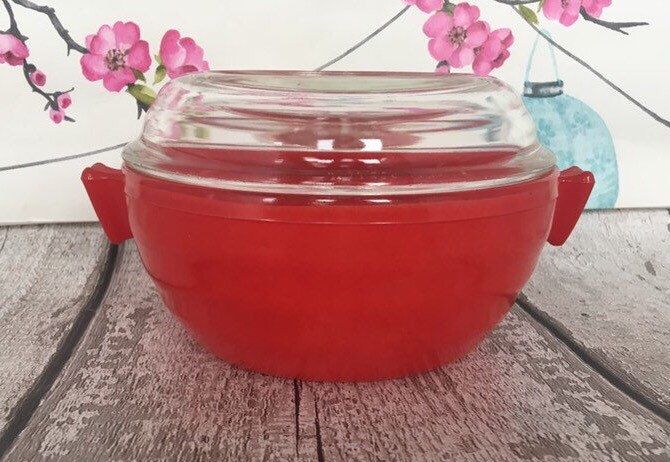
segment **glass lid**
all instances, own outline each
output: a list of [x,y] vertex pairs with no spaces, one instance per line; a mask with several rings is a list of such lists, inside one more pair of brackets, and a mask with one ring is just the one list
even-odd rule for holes
[[163,88],[148,112],[141,137],[123,150],[125,165],[148,175],[199,186],[272,193],[346,195],[385,195],[441,193],[498,187],[530,180],[546,174],[556,166],[554,156],[538,144],[533,122],[520,97],[509,87],[495,78],[469,75],[439,75],[423,73],[318,72],[279,71],[227,71],[193,74],[174,79]]

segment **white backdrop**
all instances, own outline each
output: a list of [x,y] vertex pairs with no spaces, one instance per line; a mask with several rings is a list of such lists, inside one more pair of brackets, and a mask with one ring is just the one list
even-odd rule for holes
[[[212,69],[313,69],[347,48],[402,9],[401,0],[342,0],[336,1],[294,0],[272,1],[192,0],[188,1],[138,0],[63,0],[56,2],[42,1],[56,6],[58,17],[79,43],[102,24],[132,20],[141,26],[142,38],[149,41],[152,54],[157,52],[163,32],[174,27],[202,44]],[[49,90],[76,87],[69,112],[78,122],[54,125],[42,109],[45,100],[31,93],[18,68],[0,65],[1,110],[0,167],[74,154],[130,140],[138,134],[142,122],[136,120],[134,101],[129,95],[108,93],[99,82],[88,82],[81,74],[78,52],[65,56],[65,46],[45,16],[16,6],[16,17],[22,32],[30,37],[31,60],[47,73]],[[642,9],[638,2],[618,0],[605,12],[605,19],[648,20],[653,25],[632,30],[628,37],[582,21],[569,29],[543,20],[556,39],[661,115],[670,118],[670,95],[667,90],[670,67],[667,33],[670,28],[670,6],[666,0],[646,0]],[[559,65],[568,93],[588,103],[601,114],[614,135],[620,172],[619,207],[670,206],[670,131],[640,111],[574,62],[559,54]],[[118,167],[121,153],[117,150],[91,157],[29,168],[0,171],[0,223],[95,220],[79,178],[82,169],[98,160]],[[432,70],[435,65],[426,50],[426,40],[420,30],[426,15],[415,8],[359,50],[334,66],[332,70]],[[495,74],[521,90],[525,65],[534,36],[532,30],[508,8],[489,0],[475,0],[484,18],[496,27],[511,26],[517,39],[509,62]],[[4,29],[5,13],[0,9],[0,29]]]

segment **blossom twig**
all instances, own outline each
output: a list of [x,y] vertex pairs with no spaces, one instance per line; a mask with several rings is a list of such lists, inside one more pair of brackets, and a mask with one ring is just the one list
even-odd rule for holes
[[625,29],[627,28],[650,25],[648,22],[613,22],[602,20],[591,15],[583,8],[580,9],[581,15],[585,20],[614,31],[621,33],[625,35],[630,35]]
[[[628,22],[613,22],[600,19],[591,15],[582,7],[580,11],[581,16],[586,20],[602,27],[627,35],[630,35],[625,29],[629,28],[649,25],[649,23],[640,21]],[[498,3],[513,6],[525,5],[539,3],[541,0],[492,0]]]
[[[46,101],[45,110],[50,108],[56,111],[59,111],[58,101],[58,97],[63,94],[74,90],[74,88],[66,91],[46,92],[39,88],[31,78],[31,73],[37,68],[26,60],[24,60],[22,66],[23,74],[25,79],[32,91],[42,96]],[[28,39],[20,31],[16,22],[11,4],[6,0],[2,0],[3,3],[10,19],[10,26],[6,33],[10,34],[24,42]],[[74,122],[74,119],[68,116],[64,116],[64,120]]]
[[[30,77],[30,73],[34,66],[26,61],[23,62],[23,73],[26,81],[34,93],[35,92],[42,96],[47,102],[45,109],[51,108],[55,110],[59,110],[57,99],[61,94],[72,92],[74,87],[66,91],[46,92],[41,89],[36,85],[34,83]],[[74,122],[75,120],[68,116],[64,116],[64,120]]]
[[408,11],[411,5],[407,5],[386,22],[354,45],[339,55],[313,70],[317,71],[321,71],[344,58],[359,48],[377,35],[389,26],[399,18],[406,12]]
[[86,48],[75,41],[70,35],[68,30],[64,28],[64,27],[56,15],[54,8],[44,5],[39,5],[29,0],[12,0],[12,2],[18,5],[47,15],[56,31],[66,44],[67,48],[67,53],[69,56],[71,49],[83,54],[89,52]]
[[541,30],[534,24],[528,21],[516,7],[511,7],[515,12],[524,19],[525,22],[549,43],[564,54],[575,61],[593,74],[644,112],[658,122],[670,129],[670,120],[666,119],[647,107],[624,90],[606,77],[602,73],[591,66],[584,60],[574,54],[558,43],[552,38]]

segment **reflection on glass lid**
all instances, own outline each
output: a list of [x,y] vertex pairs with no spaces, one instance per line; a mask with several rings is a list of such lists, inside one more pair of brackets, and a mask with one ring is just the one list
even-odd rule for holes
[[533,123],[520,98],[512,89],[495,78],[466,75],[445,76],[420,73],[374,73],[247,71],[194,73],[174,80],[164,87],[148,113],[142,136],[124,150],[124,159],[129,166],[154,176],[204,186],[270,192],[333,194],[413,194],[470,190],[511,184],[541,176],[554,167],[554,157],[538,144]]

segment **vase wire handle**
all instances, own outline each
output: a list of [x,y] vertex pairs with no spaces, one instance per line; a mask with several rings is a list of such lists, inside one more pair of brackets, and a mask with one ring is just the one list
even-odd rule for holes
[[[538,33],[534,42],[527,64],[525,74],[525,82],[529,82],[530,74],[531,69],[534,58],[538,44],[539,39],[543,36]],[[560,81],[558,70],[557,62],[555,53],[554,48],[551,44],[547,42],[550,53],[556,81]],[[551,33],[545,29],[542,29],[542,33],[551,38]]]

